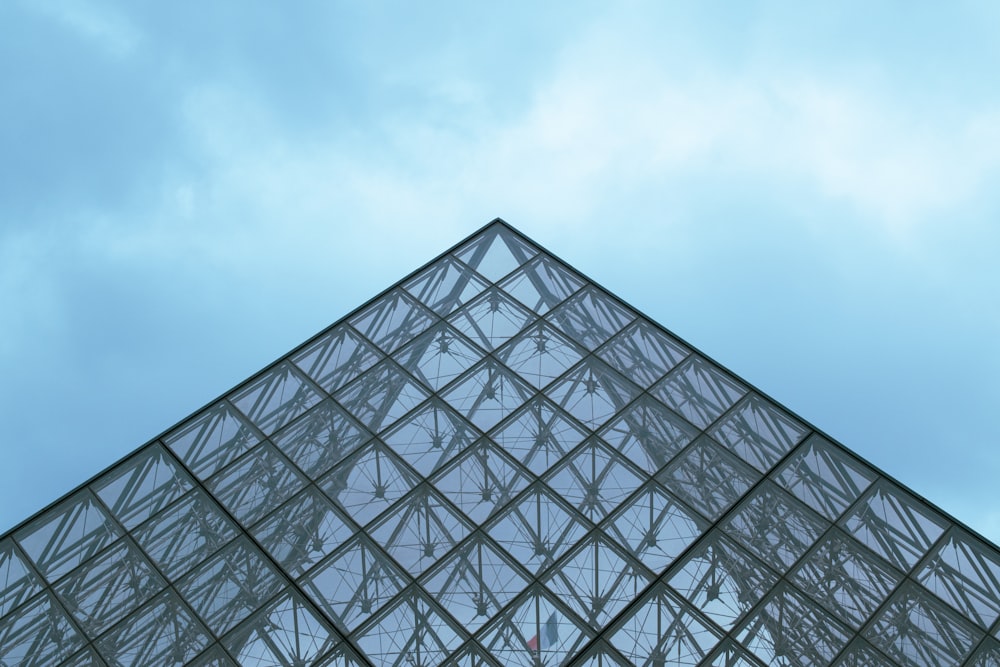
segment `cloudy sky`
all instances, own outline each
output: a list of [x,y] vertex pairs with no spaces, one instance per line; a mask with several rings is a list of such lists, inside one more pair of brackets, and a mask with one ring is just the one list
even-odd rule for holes
[[993,540],[1000,540],[1000,219],[1000,3],[791,2],[461,3],[276,2],[144,3],[97,0],[11,0],[0,7],[0,533],[200,407],[496,216],[502,217],[753,384]]

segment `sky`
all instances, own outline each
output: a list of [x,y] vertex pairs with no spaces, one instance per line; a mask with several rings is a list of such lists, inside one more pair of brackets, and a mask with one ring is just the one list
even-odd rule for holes
[[993,2],[667,2],[575,3],[149,2],[10,0],[0,8],[0,534],[217,397],[489,221],[498,216],[854,451],[994,542],[1000,539],[1000,187],[1000,4]]

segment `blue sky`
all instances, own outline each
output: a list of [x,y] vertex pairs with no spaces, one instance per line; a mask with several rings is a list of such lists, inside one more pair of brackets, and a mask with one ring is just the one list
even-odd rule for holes
[[504,219],[764,391],[994,541],[1000,540],[1000,425],[1000,263],[1000,86],[1000,5],[992,2],[722,3],[477,3],[218,2],[209,4],[15,0],[0,8],[0,533],[197,409],[491,219]]

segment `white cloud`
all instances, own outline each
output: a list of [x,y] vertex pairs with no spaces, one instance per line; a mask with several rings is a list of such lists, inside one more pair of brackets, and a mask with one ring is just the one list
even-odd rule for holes
[[112,56],[120,58],[131,55],[141,40],[141,34],[137,27],[121,13],[106,5],[88,0],[34,0],[23,3],[30,9],[36,11],[62,24],[93,43]]

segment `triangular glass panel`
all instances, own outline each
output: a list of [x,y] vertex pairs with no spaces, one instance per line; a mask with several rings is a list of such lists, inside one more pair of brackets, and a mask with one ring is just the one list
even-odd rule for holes
[[547,316],[549,321],[583,346],[592,350],[620,331],[635,318],[635,314],[628,310],[606,294],[593,286],[587,286]]
[[680,343],[672,339],[646,320],[639,319],[616,336],[598,351],[599,356],[618,371],[643,388],[647,388],[678,364],[689,354],[689,350]]
[[556,667],[785,667],[1000,667],[1000,550],[591,281],[498,219],[34,516],[0,536],[0,667],[377,667]]
[[409,293],[440,316],[445,317],[459,307],[472,299],[488,287],[489,283],[482,279],[468,266],[449,256],[433,264],[409,281],[404,286]]
[[545,255],[539,255],[507,278],[499,285],[502,289],[539,314],[545,314],[583,286],[583,280],[552,258]]
[[497,281],[526,262],[539,251],[503,225],[493,224],[468,241],[453,254],[491,282]]

